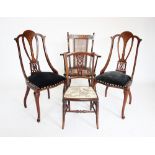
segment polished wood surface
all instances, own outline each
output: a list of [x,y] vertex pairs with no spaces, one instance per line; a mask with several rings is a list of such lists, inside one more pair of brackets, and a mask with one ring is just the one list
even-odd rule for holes
[[[24,107],[26,108],[27,106],[26,101],[30,90],[31,88],[34,92],[34,95],[36,103],[37,112],[38,116],[37,117],[37,121],[40,122],[40,107],[39,103],[40,91],[45,90],[47,90],[48,94],[48,98],[50,98],[50,93],[49,89],[56,86],[61,84],[62,83],[58,83],[58,84],[48,88],[49,87],[41,89],[38,87],[29,82],[28,75],[27,76],[24,66],[22,54],[23,56],[23,54],[21,49],[24,48],[24,51],[29,61],[31,73],[31,75],[36,72],[41,72],[40,65],[38,60],[39,50],[39,38],[41,38],[41,43],[43,47],[43,51],[48,65],[53,73],[58,74],[58,72],[53,66],[48,56],[45,44],[45,36],[39,33],[35,33],[35,32],[31,30],[27,30],[23,32],[23,34],[18,35],[14,40],[16,41],[18,50],[19,58],[22,71],[25,78],[26,84],[27,89],[24,97]],[[35,44],[36,49],[34,49],[34,42]],[[64,83],[64,82],[65,81],[61,82]],[[27,41],[27,45],[26,43]]]
[[[107,68],[110,62],[112,55],[115,41],[116,43],[117,41],[117,48],[118,60],[116,68],[116,71],[122,72],[125,74],[127,74],[126,65],[127,67],[127,61],[131,53],[131,52],[135,52],[134,57],[132,71],[130,76],[131,78],[131,82],[130,80],[124,88],[122,88],[118,86],[112,86],[108,85],[104,84],[105,85],[106,85],[105,94],[105,98],[107,95],[107,93],[108,87],[112,87],[116,88],[123,89],[124,96],[122,110],[121,116],[124,120],[125,116],[124,113],[127,99],[129,95],[129,104],[131,104],[132,98],[131,90],[130,87],[132,83],[134,74],[135,73],[135,69],[137,61],[138,51],[141,40],[138,36],[134,35],[130,32],[129,31],[125,31],[120,34],[117,34],[111,37],[111,45],[109,55],[107,60],[103,68],[100,72],[100,75],[104,74],[107,70]],[[123,44],[122,49],[120,49],[121,45],[120,40],[123,40]],[[133,45],[136,44],[135,49],[133,49]],[[127,52],[127,44],[129,48],[128,48],[129,50]],[[95,81],[94,86],[95,84],[100,82]],[[130,40],[130,45],[129,43]],[[101,83],[102,84],[104,83]]]
[[[93,88],[94,84],[93,85],[94,80],[94,76],[97,63],[97,57],[99,56],[92,52],[91,53],[85,52],[73,52],[71,53],[64,53],[64,60],[65,64],[66,76],[67,81],[65,85],[64,86],[63,105],[62,127],[63,130],[64,128],[65,122],[65,118],[66,112],[87,113],[95,113],[96,117],[96,125],[97,129],[99,128],[99,124],[98,120],[99,110],[98,97],[95,89]],[[81,90],[78,90],[84,88],[81,86],[82,87],[77,87],[77,89],[73,88],[70,84],[71,79],[75,79],[73,78],[84,78],[90,80],[90,86],[86,87],[84,92]],[[73,110],[71,107],[71,101],[80,101],[84,102],[85,101],[89,101],[90,103],[90,110]],[[72,68],[72,66],[70,66],[75,64],[73,62],[71,65],[70,60],[75,59],[76,59],[77,64],[76,67],[74,65],[74,69],[76,69],[77,73],[75,76],[72,76],[68,73],[70,73],[70,68]],[[87,57],[87,59],[91,59],[91,63],[89,65],[89,72],[87,69],[87,72],[83,72],[84,69],[85,71],[86,66],[84,66],[85,62],[84,58]],[[70,96],[70,90],[75,94],[72,94]],[[92,93],[88,94],[86,94],[90,91]],[[90,97],[91,94],[93,94],[93,97]],[[79,94],[82,93],[84,93],[81,95]],[[87,95],[86,96],[86,97],[83,96]],[[83,94],[86,93],[85,95]],[[80,93],[78,92],[80,91]]]

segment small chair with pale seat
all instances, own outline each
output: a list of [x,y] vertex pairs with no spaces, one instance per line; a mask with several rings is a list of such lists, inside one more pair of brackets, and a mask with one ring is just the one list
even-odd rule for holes
[[[64,129],[65,121],[65,116],[67,112],[86,113],[95,113],[96,117],[96,122],[97,130],[99,127],[98,120],[99,106],[98,101],[98,97],[96,92],[93,87],[94,74],[95,68],[97,64],[96,54],[95,53],[79,52],[75,52],[71,53],[65,53],[64,56],[65,66],[66,74],[66,78],[67,82],[66,82],[64,94],[63,99],[63,108],[62,129]],[[82,102],[80,101],[84,102],[86,101],[90,102],[90,110],[73,110],[70,103],[71,101]],[[84,78],[90,80],[91,82],[89,86],[71,86],[70,84],[70,80],[74,78]],[[75,61],[75,58],[77,63],[76,66],[76,76],[70,76],[69,74],[69,70],[74,64],[72,60],[74,59]],[[90,69],[90,70],[85,72],[84,69],[83,65],[85,64],[85,57],[87,57],[87,59],[91,59]],[[70,63],[71,61],[72,63],[72,64]]]

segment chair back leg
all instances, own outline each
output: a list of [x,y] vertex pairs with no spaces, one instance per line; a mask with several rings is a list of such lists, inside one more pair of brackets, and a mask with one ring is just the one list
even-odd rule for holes
[[37,118],[37,122],[40,122],[40,107],[39,103],[40,91],[38,90],[34,92],[34,94],[36,105],[38,117]]
[[132,100],[132,96],[130,88],[129,90],[129,104],[131,104]]
[[27,85],[27,87],[26,92],[24,98],[24,107],[27,108],[27,106],[26,102],[30,89]]
[[50,92],[49,88],[47,89],[48,95],[48,99],[50,99]]
[[108,86],[106,86],[105,93],[105,97],[107,97]]

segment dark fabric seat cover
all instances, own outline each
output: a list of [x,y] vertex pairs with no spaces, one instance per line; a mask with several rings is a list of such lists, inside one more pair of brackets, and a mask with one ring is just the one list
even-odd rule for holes
[[51,72],[38,72],[34,73],[30,76],[28,77],[29,81],[30,82],[40,88],[42,88],[55,85],[63,81],[65,81],[65,77],[62,76]]
[[125,87],[128,82],[131,81],[131,77],[121,72],[117,71],[108,71],[110,72],[106,72],[100,75],[99,75],[95,78],[97,82],[98,82],[109,85],[111,84],[115,86]]

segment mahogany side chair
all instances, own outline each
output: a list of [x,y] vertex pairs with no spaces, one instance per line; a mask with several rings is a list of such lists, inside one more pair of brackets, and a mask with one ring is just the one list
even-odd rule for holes
[[[58,74],[58,72],[52,65],[49,58],[46,50],[45,41],[45,36],[41,35],[43,34],[36,33],[30,30],[27,30],[23,32],[23,34],[18,35],[17,38],[13,39],[16,41],[17,45],[20,63],[22,71],[23,72],[27,88],[26,91],[24,99],[24,107],[27,108],[26,100],[30,90],[31,88],[34,92],[34,95],[36,104],[37,112],[37,122],[40,122],[40,107],[39,102],[40,92],[44,90],[47,90],[48,92],[48,98],[50,98],[50,94],[49,89],[52,88],[53,88],[65,82],[66,78]],[[41,71],[41,70],[38,59],[39,51],[39,42],[43,47],[43,49],[46,60],[51,70],[51,72],[45,72]],[[25,52],[29,62],[31,72],[30,75],[27,75],[24,65],[22,54]],[[23,51],[20,49],[23,48]],[[36,49],[33,48],[36,47]]]
[[[123,90],[124,94],[123,104],[122,109],[121,116],[123,120],[125,117],[124,113],[127,100],[127,99],[129,95],[129,104],[131,104],[132,98],[130,87],[132,83],[136,65],[138,53],[138,51],[141,40],[138,36],[134,35],[130,32],[129,31],[125,31],[120,34],[117,34],[111,37],[112,43],[111,41],[111,46],[108,58],[106,63],[105,64],[105,65],[98,76],[96,76],[94,84],[98,83],[102,84],[106,86],[105,92],[105,96],[106,98],[107,94],[108,87],[118,88]],[[116,49],[118,53],[118,58],[116,70],[112,71],[107,71],[107,68],[109,64],[112,54],[114,48],[114,44],[117,40],[116,48],[117,47]],[[126,73],[127,63],[128,58],[131,54],[132,52],[133,56],[132,58],[134,59],[133,64],[133,66],[128,66],[128,73],[129,73],[129,67],[131,70],[131,75],[129,74]]]
[[[94,33],[91,35],[82,35],[84,34],[79,35],[73,34],[69,34],[69,32],[67,32],[67,41],[68,49],[67,53],[74,52],[91,52],[89,53],[93,52],[94,40],[95,33]],[[73,58],[73,62],[74,62],[72,67],[69,68],[69,76],[77,76],[77,68],[76,70],[77,63],[75,58]],[[83,65],[83,72],[90,72],[90,70],[91,70],[89,65],[86,65],[92,63],[87,60],[87,56],[85,54]],[[64,57],[64,53],[66,53],[65,51],[63,54],[59,54]],[[65,67],[64,65],[65,74],[63,75],[66,75],[66,72]],[[89,79],[88,80],[89,86],[90,84],[91,83]],[[71,79],[70,82],[71,84]],[[95,75],[94,76],[95,78]]]
[[[99,108],[98,101],[98,97],[96,91],[93,87],[94,73],[97,63],[97,56],[95,53],[81,52],[74,52],[70,53],[65,53],[64,56],[65,65],[66,75],[66,79],[67,81],[65,85],[63,86],[65,86],[63,98],[63,108],[62,129],[64,129],[65,122],[65,118],[66,112],[86,113],[95,113],[96,115],[96,123],[97,129],[99,128],[98,119]],[[73,101],[81,102],[89,101],[90,103],[90,110],[72,110],[70,102]],[[70,80],[74,78],[82,78],[89,79],[91,83],[90,84],[89,86],[71,86],[70,84]],[[74,66],[74,62],[73,59],[76,59],[76,64],[77,62],[76,69],[76,76],[70,76],[69,70],[70,72],[70,67]],[[84,67],[83,67],[85,64],[85,57],[87,57],[87,59],[91,59],[91,64],[89,64],[90,69],[89,72],[85,72]]]

